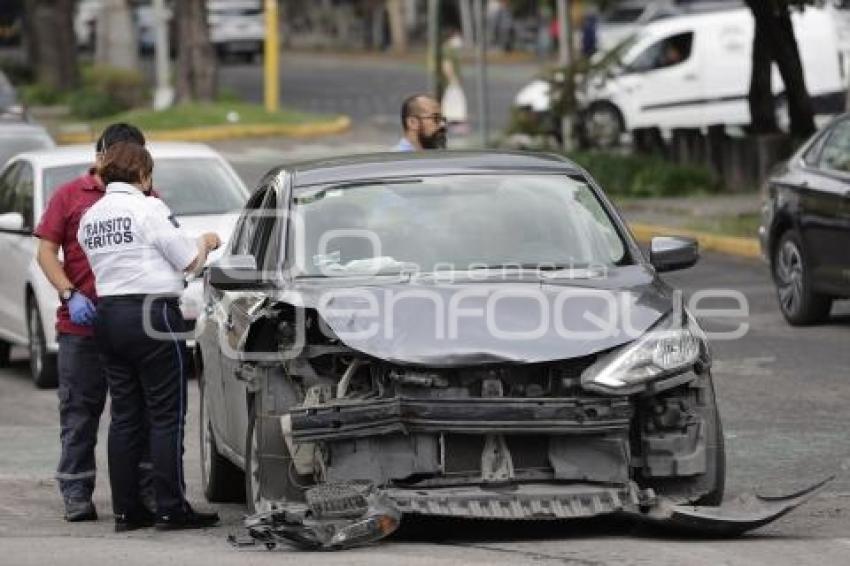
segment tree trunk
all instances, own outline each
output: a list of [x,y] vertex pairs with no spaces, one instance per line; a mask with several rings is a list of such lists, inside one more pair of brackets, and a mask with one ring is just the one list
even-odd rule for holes
[[214,50],[210,41],[205,0],[181,0],[174,3],[175,15],[177,22],[177,34],[178,42],[176,87],[178,100],[183,101],[197,100],[211,101],[215,98],[217,86],[217,63]]
[[105,0],[96,21],[96,34],[95,61],[99,64],[113,67],[133,70],[138,68],[138,43],[133,22],[133,16],[127,0]]
[[751,118],[751,128],[753,134],[764,134],[777,132],[778,128],[776,119],[775,106],[772,90],[772,55],[768,44],[763,35],[761,28],[756,26],[753,44],[751,79],[748,100]]
[[77,85],[78,73],[76,54],[76,40],[73,27],[74,0],[26,0],[25,7],[28,33],[28,54],[35,69],[37,80],[46,86],[58,90],[71,90]]
[[386,9],[388,15],[392,49],[396,52],[401,53],[407,51],[407,30],[405,24],[404,11],[404,7],[401,0],[386,0]]
[[[785,94],[788,102],[792,135],[799,138],[805,138],[811,135],[815,130],[813,105],[805,85],[804,74],[788,6],[780,0],[746,0],[754,16],[760,39],[766,45],[778,67],[785,87]],[[756,93],[757,99],[762,100],[767,96],[763,93]],[[772,102],[769,109],[774,110]],[[754,41],[754,58],[756,53]],[[760,112],[766,112],[763,108]]]

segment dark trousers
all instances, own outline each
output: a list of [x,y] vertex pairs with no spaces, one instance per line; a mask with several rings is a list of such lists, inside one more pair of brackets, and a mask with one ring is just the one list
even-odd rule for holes
[[[59,384],[57,392],[59,400],[61,453],[56,476],[64,500],[87,500],[91,498],[95,485],[96,473],[95,450],[100,418],[103,411],[108,389],[106,377],[103,370],[95,338],[66,334],[59,334],[58,370]],[[142,491],[151,490],[150,461],[146,450],[139,469],[139,484]]]
[[57,393],[59,400],[61,453],[56,476],[64,499],[90,500],[95,484],[96,472],[95,451],[100,417],[103,411],[107,392],[107,383],[101,366],[94,338],[65,334],[59,334],[58,374],[59,382]]
[[[111,419],[108,444],[109,470],[114,512],[118,514],[134,514],[140,510],[138,471],[146,440],[143,430],[149,425],[149,444],[158,514],[180,513],[185,510],[185,488],[183,476],[183,439],[187,399],[188,354],[185,342],[173,336],[183,331],[184,323],[176,298],[145,300],[140,296],[122,297],[102,297],[98,303],[95,333],[111,395]],[[149,326],[145,329],[145,317]]]

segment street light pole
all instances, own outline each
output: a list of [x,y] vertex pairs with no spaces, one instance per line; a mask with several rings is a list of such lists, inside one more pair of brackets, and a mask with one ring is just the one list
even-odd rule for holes
[[486,19],[485,0],[476,0],[475,5],[475,14],[477,25],[477,61],[478,71],[477,75],[478,83],[478,117],[482,147],[487,148],[489,137],[489,111],[488,104],[487,55],[488,41]]
[[430,71],[428,77],[428,90],[435,98],[439,100],[442,93],[440,91],[440,75],[442,68],[442,53],[440,35],[440,0],[428,0],[428,38],[429,60]]
[[265,31],[264,54],[264,99],[266,111],[270,113],[279,111],[279,57],[278,22],[278,5],[277,0],[265,0]]
[[164,0],[153,0],[153,13],[155,28],[155,49],[156,87],[153,104],[155,110],[164,110],[173,104],[175,93],[170,83],[170,50],[168,30],[168,20],[165,7]]

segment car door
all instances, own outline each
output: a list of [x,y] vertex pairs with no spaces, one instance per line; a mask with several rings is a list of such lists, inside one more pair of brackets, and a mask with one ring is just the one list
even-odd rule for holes
[[799,201],[800,227],[804,247],[811,264],[816,286],[823,292],[840,295],[850,293],[850,118],[838,122],[831,127],[819,149],[819,154],[806,162],[803,175],[799,181]]
[[700,110],[702,95],[698,62],[693,48],[694,40],[694,33],[689,31],[671,35],[652,43],[632,60],[626,67],[623,75],[619,78],[624,96],[630,99],[629,103],[636,111],[634,123],[629,127],[640,127],[655,126],[667,128],[693,123],[693,113]]
[[[21,275],[26,273],[27,263],[17,264],[22,261],[21,238],[32,238],[20,230],[0,229],[0,250],[3,250],[3,265],[0,271],[0,334],[11,340],[21,343],[26,342],[26,329],[24,316],[23,295],[24,288],[18,284]],[[22,162],[14,162],[6,167],[0,175],[0,214],[21,213],[17,195],[17,184]]]
[[[222,378],[225,403],[228,416],[227,442],[238,454],[243,455],[249,417],[247,404],[251,375],[245,368],[254,362],[251,358],[242,356],[239,351],[242,340],[256,312],[267,301],[268,291],[259,288],[249,290],[223,291],[222,302],[227,306],[222,335],[224,342],[224,351],[222,357]],[[251,198],[241,219],[238,237],[232,249],[232,255],[251,255],[256,259],[258,270],[263,270],[263,264],[270,228],[276,220],[274,212],[277,202],[275,189],[268,185],[259,191]]]

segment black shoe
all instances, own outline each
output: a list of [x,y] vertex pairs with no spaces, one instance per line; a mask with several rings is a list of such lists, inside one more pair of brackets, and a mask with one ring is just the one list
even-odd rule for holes
[[201,512],[195,512],[187,503],[184,511],[166,514],[161,514],[156,518],[155,529],[162,531],[192,529],[196,529],[212,527],[220,521],[218,513],[214,512],[205,513]]
[[98,518],[95,506],[91,500],[65,499],[65,510],[64,519],[69,522],[96,521]]
[[155,515],[146,511],[142,511],[134,514],[115,514],[115,532],[125,532],[137,530],[142,528],[151,527],[155,524]]

